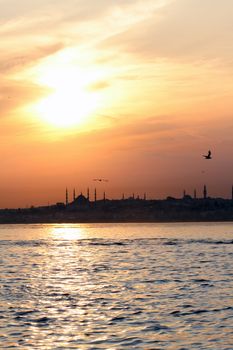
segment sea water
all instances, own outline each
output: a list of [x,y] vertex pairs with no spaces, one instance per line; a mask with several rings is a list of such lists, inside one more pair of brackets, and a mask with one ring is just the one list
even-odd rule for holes
[[204,349],[233,349],[233,223],[228,223],[181,223],[177,224],[122,224],[0,225],[0,349],[147,349]]

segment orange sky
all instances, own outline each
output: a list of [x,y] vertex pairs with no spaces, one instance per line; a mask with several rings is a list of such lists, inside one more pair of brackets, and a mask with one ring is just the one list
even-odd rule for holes
[[[76,187],[76,193],[97,186],[100,197],[105,189],[108,197],[121,197],[123,191],[127,197],[133,193],[141,195],[146,191],[150,198],[163,198],[168,195],[181,196],[184,188],[191,195],[195,187],[200,195],[203,185],[207,184],[210,195],[230,197],[233,180],[233,117],[233,65],[233,4],[232,0],[78,0],[38,0],[34,2],[26,0],[0,0],[0,122],[1,130],[0,153],[1,160],[0,185],[0,208],[46,204],[63,201],[66,186],[71,190]],[[206,162],[201,156],[211,148],[214,159]],[[109,178],[109,183],[97,184],[92,181],[97,177]]]

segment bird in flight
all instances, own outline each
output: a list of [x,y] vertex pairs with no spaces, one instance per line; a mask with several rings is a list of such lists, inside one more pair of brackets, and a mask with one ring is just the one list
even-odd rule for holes
[[212,159],[211,152],[210,150],[209,150],[207,155],[203,155],[204,158],[207,159]]
[[93,179],[93,181],[104,182],[108,182],[108,180],[106,179],[100,178],[96,178],[98,179]]

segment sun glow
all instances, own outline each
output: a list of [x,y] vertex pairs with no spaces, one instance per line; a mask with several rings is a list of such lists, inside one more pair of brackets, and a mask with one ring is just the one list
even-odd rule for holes
[[52,125],[59,127],[70,127],[87,123],[91,117],[100,105],[100,99],[101,95],[99,91],[90,89],[90,86],[100,79],[98,70],[90,69],[83,69],[71,64],[64,64],[62,65],[56,65],[53,67],[49,66],[42,70],[37,80],[39,84],[48,88],[51,92],[44,98],[37,102],[34,109],[39,118]]
[[38,103],[36,109],[40,116],[47,122],[54,125],[62,127],[66,127],[75,125],[79,125],[87,121],[88,118],[98,105],[98,99],[96,95],[92,94],[92,95],[85,92],[77,89],[73,91],[64,87],[56,89],[55,92],[50,95]]

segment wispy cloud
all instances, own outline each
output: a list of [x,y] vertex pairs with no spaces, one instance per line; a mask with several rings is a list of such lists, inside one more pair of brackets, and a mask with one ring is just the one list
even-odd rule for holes
[[89,91],[96,91],[104,89],[110,86],[110,82],[104,81],[98,81],[94,83],[89,85],[88,88]]
[[59,43],[52,43],[51,45],[47,45],[36,47],[31,48],[31,50],[27,48],[23,49],[23,47],[20,51],[20,53],[5,54],[4,52],[0,54],[0,73],[8,74],[9,72],[12,73],[12,71],[19,71],[20,69],[24,69],[29,65],[34,65],[40,60],[56,53],[64,48],[63,44],[58,42]]
[[233,24],[232,20],[233,4],[231,0],[224,0],[220,2],[217,0],[208,0],[204,1],[198,0],[177,0],[172,2],[165,7],[157,10],[151,18],[142,21],[129,29],[110,38],[105,43],[106,46],[118,47],[123,52],[128,52],[142,57],[153,58],[166,58],[174,60],[181,60],[186,59],[190,60],[229,59],[233,57],[233,46],[231,45],[233,38]]
[[31,102],[38,99],[38,96],[42,96],[48,93],[47,89],[34,84],[29,81],[24,81],[2,80],[2,84],[0,88],[0,118],[7,117],[9,112],[10,114],[15,113],[16,109],[28,102],[32,103]]

